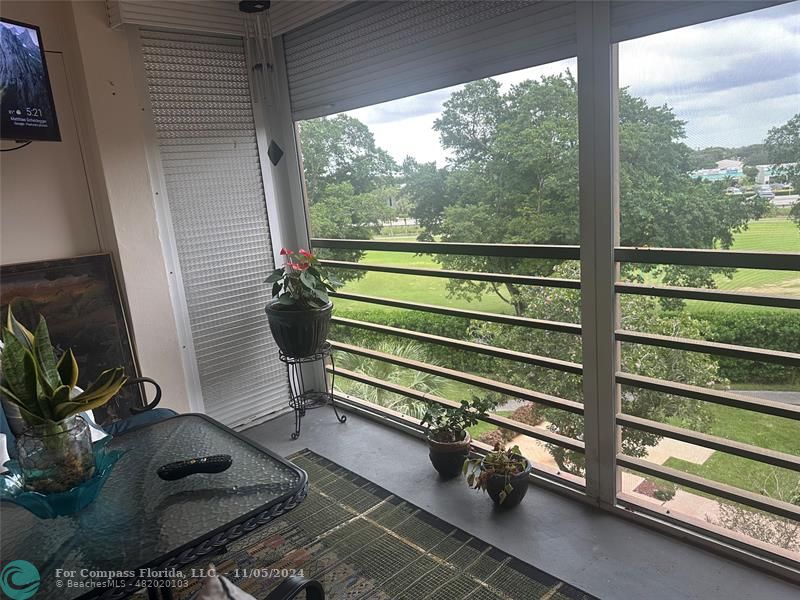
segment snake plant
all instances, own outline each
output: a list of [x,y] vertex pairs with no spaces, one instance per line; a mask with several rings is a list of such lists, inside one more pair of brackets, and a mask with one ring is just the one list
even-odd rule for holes
[[9,305],[7,324],[3,331],[2,374],[0,381],[0,391],[5,399],[18,407],[22,418],[30,426],[40,426],[59,422],[75,414],[100,407],[116,395],[127,379],[122,368],[109,369],[103,372],[85,391],[75,394],[79,371],[73,351],[69,348],[57,361],[45,319],[42,315],[33,333],[24,327],[13,315]]

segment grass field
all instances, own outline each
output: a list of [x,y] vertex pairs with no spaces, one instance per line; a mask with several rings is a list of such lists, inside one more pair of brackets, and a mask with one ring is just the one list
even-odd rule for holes
[[[415,302],[499,313],[512,313],[511,307],[494,294],[490,294],[479,301],[470,302],[464,299],[447,297],[447,279],[434,277],[425,277],[385,273],[369,272],[361,279],[347,283],[341,291],[357,294],[370,295]],[[435,269],[439,269],[440,265],[435,262],[432,255],[418,255],[410,253],[375,251],[368,251],[362,262],[372,264]],[[337,300],[336,305],[340,307],[355,308],[369,306],[373,309],[398,310],[393,308],[342,300]],[[416,241],[414,236],[377,238],[395,241]]]
[[[786,218],[771,218],[750,223],[748,230],[737,235],[732,249],[742,251],[781,252],[800,252],[800,230],[794,222]],[[716,279],[719,289],[734,290],[781,295],[791,295],[800,296],[800,272],[739,269],[731,279],[720,277]]]
[[[347,284],[342,291],[459,308],[466,308],[488,312],[511,313],[511,307],[491,292],[482,299],[470,302],[460,298],[447,298],[447,279],[382,273],[367,273],[362,279]],[[732,249],[744,251],[800,252],[800,231],[795,223],[786,218],[769,218],[751,223],[747,230],[737,235]],[[723,276],[716,277],[718,288],[726,290],[737,290],[770,294],[800,296],[800,272],[739,269],[731,279]],[[418,255],[407,253],[373,251],[367,252],[363,262],[375,264],[440,269],[432,255]],[[741,310],[737,305],[730,304],[689,301],[688,307],[706,308],[713,305],[714,309],[730,311]],[[392,236],[378,239],[390,239],[394,241],[416,241],[414,236]],[[336,305],[352,307],[364,306],[364,304],[339,300]],[[382,307],[387,310],[397,310],[387,307]]]
[[[720,452],[715,452],[701,465],[674,458],[668,459],[664,464],[668,467],[691,473],[757,493],[765,493],[773,497],[784,496],[785,501],[793,501],[795,498],[785,496],[799,493],[800,474],[787,470]],[[719,405],[710,405],[713,416],[711,428],[707,433],[723,438],[747,443],[800,457],[800,437],[797,424],[789,419],[754,413],[748,413],[745,419],[741,410]]]

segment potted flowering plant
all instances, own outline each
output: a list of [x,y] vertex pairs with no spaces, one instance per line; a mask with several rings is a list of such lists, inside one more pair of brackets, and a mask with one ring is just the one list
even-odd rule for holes
[[328,295],[339,283],[328,276],[316,257],[312,252],[302,249],[296,253],[283,247],[280,254],[284,257],[284,266],[274,270],[264,282],[272,284],[272,299],[265,308],[272,334],[278,346],[287,356],[298,357],[310,356],[317,353],[326,340],[330,324],[332,305]]

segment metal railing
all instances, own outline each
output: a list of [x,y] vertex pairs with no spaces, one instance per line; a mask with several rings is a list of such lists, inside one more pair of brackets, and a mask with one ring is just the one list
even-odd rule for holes
[[[339,250],[375,250],[424,254],[443,254],[505,258],[580,260],[579,246],[484,244],[313,239],[313,248]],[[616,263],[659,264],[800,271],[800,254],[616,247],[614,256]],[[781,517],[800,520],[800,506],[626,455],[616,448],[616,465]],[[451,380],[583,416],[585,407],[581,403],[472,374],[332,340],[335,349]],[[620,412],[614,416],[616,425],[669,438],[800,473],[800,457],[710,435]],[[799,421],[799,406],[619,371],[615,377],[618,391],[623,385]],[[356,328],[578,375],[584,371],[581,364],[483,344],[335,316],[333,322],[343,327]],[[800,367],[800,354],[766,349],[617,329],[614,342],[637,344]],[[577,324],[453,308],[338,291],[335,297],[352,301],[581,336],[582,328]],[[582,288],[579,280],[519,275],[401,267],[323,259],[322,263],[330,268],[488,282],[575,289]],[[616,281],[615,293],[800,309],[800,298],[709,289],[638,284]],[[523,435],[581,453],[586,453],[584,442],[491,413],[484,421]],[[417,400],[453,406],[452,401],[352,371],[336,369],[339,376]],[[630,495],[618,494],[620,505],[630,507]]]

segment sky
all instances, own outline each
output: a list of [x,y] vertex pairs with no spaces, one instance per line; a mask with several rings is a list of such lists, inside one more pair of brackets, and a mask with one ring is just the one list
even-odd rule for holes
[[[645,98],[652,105],[668,104],[682,120],[687,121],[685,143],[694,148],[713,146],[733,147],[762,142],[769,129],[784,123],[800,110],[800,1],[620,43],[620,85],[629,87],[632,94]],[[446,163],[447,155],[432,127],[448,97],[461,85],[347,112],[368,125],[374,134],[378,145],[386,150],[399,162],[409,155],[422,162],[435,161],[441,167]],[[574,58],[493,77],[507,90],[512,85],[524,80],[562,72],[568,68],[580,78]]]

